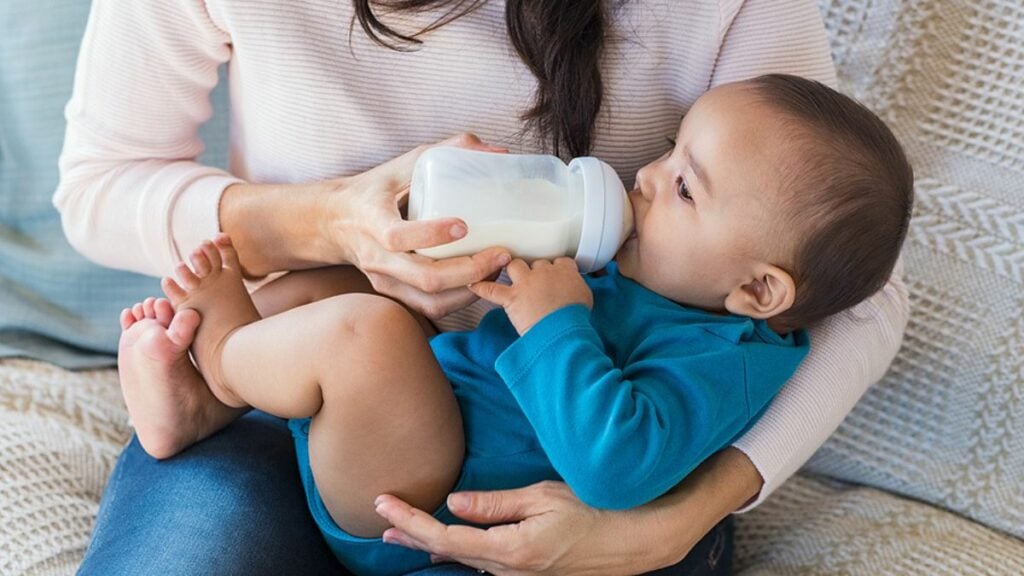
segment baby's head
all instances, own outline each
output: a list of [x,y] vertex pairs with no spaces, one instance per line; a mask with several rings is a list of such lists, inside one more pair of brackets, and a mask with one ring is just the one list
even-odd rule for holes
[[880,289],[892,272],[908,227],[913,197],[913,172],[896,138],[880,119],[857,102],[817,82],[791,76],[771,75],[717,87],[698,99],[681,124],[673,150],[639,170],[635,188],[630,194],[636,221],[636,234],[622,246],[616,258],[622,274],[669,298],[688,305],[764,319],[781,332],[806,327],[858,303]]

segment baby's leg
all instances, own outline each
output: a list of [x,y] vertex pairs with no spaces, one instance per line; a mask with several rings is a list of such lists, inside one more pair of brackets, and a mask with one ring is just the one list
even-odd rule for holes
[[[227,425],[245,410],[226,406],[216,399],[187,355],[200,319],[196,312],[175,315],[168,300],[150,298],[121,313],[122,334],[118,351],[119,374],[123,396],[138,437],[145,450],[155,458],[167,458]],[[353,266],[335,266],[290,273],[260,288],[252,297],[260,316],[266,316],[342,293],[374,291],[364,275]],[[194,267],[203,250],[196,250],[191,256]],[[426,320],[419,317],[425,330],[433,328]]]
[[360,294],[337,296],[261,319],[244,288],[233,248],[222,239],[216,249],[203,250],[209,264],[196,267],[205,273],[180,272],[184,288],[169,280],[164,287],[179,313],[194,308],[202,318],[192,350],[201,371],[219,400],[230,405],[250,405],[279,416],[293,418],[311,417],[309,448],[314,477],[328,510],[343,529],[358,536],[378,536],[389,525],[374,512],[373,499],[383,492],[398,494],[421,508],[431,509],[441,504],[458,476],[465,446],[457,403],[417,321],[401,305],[380,296]]
[[[253,301],[261,317],[265,318],[300,306],[341,294],[357,293],[372,294],[376,293],[368,278],[355,266],[347,265],[339,265],[291,272],[261,287],[252,294]],[[416,312],[411,312],[427,334],[433,335],[437,331],[426,318]]]
[[265,318],[284,311],[340,294],[353,293],[375,293],[368,279],[355,266],[345,265],[319,268],[291,272],[262,286],[252,294],[253,301],[261,317]]

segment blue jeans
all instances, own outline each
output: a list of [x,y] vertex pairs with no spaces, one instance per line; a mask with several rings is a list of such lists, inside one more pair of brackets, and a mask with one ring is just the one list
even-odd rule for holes
[[[103,497],[92,539],[78,574],[82,575],[228,575],[347,574],[327,547],[311,517],[299,479],[294,446],[286,421],[253,411],[224,430],[171,459],[160,462],[149,457],[134,438],[118,460]],[[687,574],[714,575],[730,573],[732,550],[732,524],[727,520],[711,531],[680,564],[653,573],[662,576]],[[422,576],[474,575],[476,571],[449,563],[418,572]]]

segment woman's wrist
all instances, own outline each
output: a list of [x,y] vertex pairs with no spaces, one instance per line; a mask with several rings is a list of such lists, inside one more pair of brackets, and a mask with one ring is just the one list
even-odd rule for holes
[[259,277],[277,271],[313,268],[325,265],[345,263],[330,246],[332,239],[322,232],[329,213],[324,209],[330,194],[337,186],[333,181],[305,184],[270,185],[241,183],[228,186],[222,195],[219,210],[220,229],[231,237],[246,276]]
[[636,567],[641,573],[680,562],[698,541],[727,516],[757,496],[764,482],[757,469],[746,455],[731,446],[711,456],[671,491],[658,499],[631,512],[636,515],[633,527],[640,531],[639,541],[651,543],[650,553],[641,556],[643,564]]

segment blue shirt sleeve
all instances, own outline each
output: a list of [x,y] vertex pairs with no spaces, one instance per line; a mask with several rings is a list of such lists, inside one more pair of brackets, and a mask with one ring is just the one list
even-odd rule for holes
[[641,505],[667,492],[709,455],[726,445],[751,419],[745,382],[745,364],[741,347],[703,332],[698,338],[668,329],[651,330],[650,341],[616,368],[591,320],[588,308],[573,304],[549,314],[503,352],[494,366],[524,411],[551,463],[581,501],[593,507],[623,509]]

